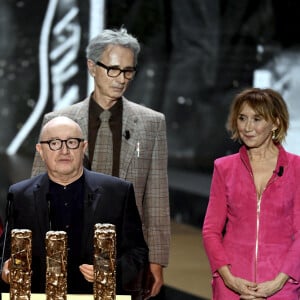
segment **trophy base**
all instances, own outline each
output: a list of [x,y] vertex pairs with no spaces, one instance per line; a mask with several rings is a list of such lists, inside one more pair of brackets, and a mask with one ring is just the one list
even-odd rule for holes
[[[71,294],[67,295],[67,300],[94,300],[94,296],[92,295],[84,295],[80,294],[76,295],[74,294]],[[31,294],[31,300],[46,300],[46,294]],[[131,296],[125,295],[117,295],[116,298],[116,300],[131,300]],[[9,293],[2,293],[2,300],[9,300]]]

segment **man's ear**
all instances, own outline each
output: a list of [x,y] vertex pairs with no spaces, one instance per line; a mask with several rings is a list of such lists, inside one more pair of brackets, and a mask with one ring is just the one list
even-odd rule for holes
[[89,72],[92,77],[95,77],[95,64],[92,60],[88,59],[87,61],[87,65],[88,69]]
[[88,141],[84,140],[86,141],[83,141],[83,152],[85,152],[88,146]]
[[36,150],[39,154],[42,160],[44,161],[43,151],[40,143],[36,144]]

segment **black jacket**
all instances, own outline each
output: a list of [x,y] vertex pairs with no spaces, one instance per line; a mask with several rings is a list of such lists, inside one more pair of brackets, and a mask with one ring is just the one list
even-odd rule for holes
[[[129,286],[135,286],[128,283],[132,283],[141,272],[148,261],[148,248],[143,237],[142,226],[138,211],[136,206],[133,185],[130,183],[118,178],[94,172],[84,169],[85,189],[82,246],[82,263],[93,264],[93,246],[94,224],[99,223],[110,223],[116,225],[117,279],[117,294],[131,294],[123,288]],[[45,293],[45,271],[46,267],[45,258],[45,240],[46,232],[50,230],[47,197],[49,186],[49,179],[47,173],[16,183],[8,189],[12,196],[10,218],[4,260],[10,257],[10,232],[12,228],[25,229],[30,229],[32,233],[32,293]],[[68,289],[68,293],[92,293],[92,283],[88,283],[80,273],[78,273],[79,283],[76,284],[75,290]]]

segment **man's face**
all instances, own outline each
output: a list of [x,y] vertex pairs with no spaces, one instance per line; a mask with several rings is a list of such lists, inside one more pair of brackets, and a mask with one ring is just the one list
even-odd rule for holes
[[[67,147],[66,142],[62,142],[62,148],[55,151],[51,150],[47,143],[41,143],[37,144],[36,148],[45,163],[46,164],[49,176],[51,179],[57,182],[64,181],[71,181],[81,176],[83,168],[83,158],[87,143],[86,141],[80,141],[78,149],[70,149]],[[72,123],[65,122],[67,123],[55,123],[48,126],[46,128],[42,133],[41,137],[41,141],[46,141],[58,139],[63,140],[67,140],[71,138],[82,138],[82,134],[79,128]]]
[[[90,73],[94,78],[95,86],[94,95],[96,100],[103,108],[107,108],[105,104],[109,103],[114,104],[112,103],[122,97],[126,90],[130,81],[130,79],[125,78],[124,73],[122,73],[116,77],[112,77],[108,76],[106,69],[100,66],[98,66],[92,61],[88,60],[88,65]],[[133,51],[129,49],[121,46],[111,45],[104,51],[103,56],[99,58],[99,62],[103,64],[108,67],[116,67],[122,70],[127,69],[131,69],[135,67],[134,60],[134,56]]]

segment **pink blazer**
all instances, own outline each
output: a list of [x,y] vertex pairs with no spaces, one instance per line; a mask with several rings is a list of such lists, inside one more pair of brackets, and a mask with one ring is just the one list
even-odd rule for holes
[[285,285],[282,290],[268,299],[292,300],[299,299],[300,263],[300,157],[287,152],[279,145],[279,155],[276,169],[261,197],[260,213],[257,209],[257,196],[246,148],[242,146],[239,153],[220,158],[215,161],[209,202],[203,228],[203,236],[204,246],[209,260],[213,275],[212,285],[213,289],[213,299],[239,299],[238,295],[226,288],[217,271],[221,266],[229,265],[233,274],[251,281],[260,282],[273,279],[280,271],[288,274],[291,278]]

